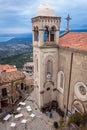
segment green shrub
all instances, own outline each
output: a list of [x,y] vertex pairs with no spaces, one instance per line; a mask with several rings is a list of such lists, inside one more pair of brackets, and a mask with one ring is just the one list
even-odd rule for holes
[[78,126],[80,126],[82,123],[82,119],[83,121],[82,115],[80,113],[76,113],[72,115],[71,114],[69,121],[70,123],[74,123]]
[[55,121],[54,124],[54,126],[57,130],[58,126],[58,122]]
[[61,128],[64,122],[63,118],[61,116],[59,122],[60,124],[60,126]]
[[83,126],[87,125],[87,113],[84,113],[82,116],[82,124]]

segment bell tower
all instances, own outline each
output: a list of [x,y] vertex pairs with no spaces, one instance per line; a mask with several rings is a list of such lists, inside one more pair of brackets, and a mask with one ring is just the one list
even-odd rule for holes
[[51,6],[47,4],[42,4],[38,9],[36,15],[36,17],[32,18],[32,24],[33,42],[33,51],[34,69],[34,84],[35,100],[38,105],[40,108],[44,105],[47,104],[53,100],[56,100],[56,80],[58,68],[58,50],[59,38],[60,22],[61,18],[60,17],[56,17],[55,12]]

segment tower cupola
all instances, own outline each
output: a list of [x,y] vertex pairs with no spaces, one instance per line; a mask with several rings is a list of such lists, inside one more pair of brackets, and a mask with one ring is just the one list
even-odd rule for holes
[[46,4],[42,4],[42,6],[41,4],[37,10],[36,15],[36,17],[32,18],[32,23],[33,27],[32,25],[33,33],[33,45],[36,46],[42,46],[42,45],[46,46],[50,45],[49,46],[57,45],[59,43],[58,41],[59,37],[60,23],[61,18],[60,17],[56,17],[55,11],[54,10],[50,5]]
[[41,4],[37,10],[36,15],[37,16],[47,16],[48,18],[48,16],[52,17],[56,17],[55,11],[54,10],[50,5],[46,4]]

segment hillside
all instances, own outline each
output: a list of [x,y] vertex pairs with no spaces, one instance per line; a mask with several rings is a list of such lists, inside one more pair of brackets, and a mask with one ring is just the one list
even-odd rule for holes
[[30,53],[23,53],[21,54],[16,54],[11,56],[0,58],[0,64],[7,64],[14,65],[19,69],[23,68],[23,65],[27,62],[32,62],[33,60],[33,56],[32,55],[34,54]]
[[19,36],[15,36],[17,37],[13,38],[10,40],[2,42],[0,42],[0,57],[7,57],[12,55],[25,53],[28,52],[32,52],[32,34],[28,34],[30,35]]
[[[25,35],[15,35],[14,39],[12,35],[12,39],[8,40],[9,41],[0,42],[0,64],[7,64],[16,65],[17,67],[17,68],[21,69],[25,63],[26,62],[32,61],[33,60],[32,57],[32,34],[29,34]],[[3,36],[6,37],[6,35]]]

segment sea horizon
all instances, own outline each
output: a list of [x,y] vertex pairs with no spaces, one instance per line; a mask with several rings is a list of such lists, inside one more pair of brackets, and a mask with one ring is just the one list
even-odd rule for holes
[[[10,40],[14,38],[24,38],[22,37],[27,38],[29,37],[27,36],[31,36],[32,38],[32,32],[28,32],[30,33],[24,33],[20,34],[22,33],[18,34],[0,34],[0,42],[5,42]],[[87,32],[87,29],[79,29],[73,30],[73,29],[69,31],[71,32]],[[66,31],[64,30],[60,30],[60,34],[64,33]]]

